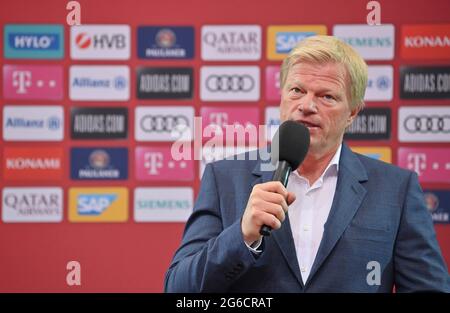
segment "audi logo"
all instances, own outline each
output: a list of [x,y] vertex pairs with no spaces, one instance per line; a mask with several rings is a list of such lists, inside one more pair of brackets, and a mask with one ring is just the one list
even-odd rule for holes
[[254,79],[249,75],[246,74],[242,75],[213,75],[209,76],[206,80],[206,87],[209,91],[214,92],[249,92],[254,88],[255,84]]
[[405,119],[404,124],[404,128],[410,133],[450,133],[450,115],[445,115],[441,116],[437,115],[429,115],[431,116],[422,115],[418,116],[414,115],[410,115]]
[[189,125],[189,121],[186,116],[178,115],[146,115],[141,118],[140,123],[141,128],[146,132],[156,132],[158,133],[169,132],[169,133],[175,130],[179,130]]

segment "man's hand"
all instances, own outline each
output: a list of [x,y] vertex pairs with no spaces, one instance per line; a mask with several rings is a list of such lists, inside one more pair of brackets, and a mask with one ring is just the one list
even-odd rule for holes
[[292,193],[287,191],[281,182],[275,181],[254,185],[251,193],[242,219],[241,226],[244,241],[249,245],[258,240],[262,237],[259,232],[263,224],[269,226],[273,229],[279,229],[285,218],[285,214],[288,209],[288,205],[295,201],[295,195]]

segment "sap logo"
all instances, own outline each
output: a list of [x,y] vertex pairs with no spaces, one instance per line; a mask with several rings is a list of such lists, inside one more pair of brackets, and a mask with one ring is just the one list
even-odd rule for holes
[[9,33],[9,45],[15,49],[46,50],[59,50],[59,39],[58,35],[39,34]]
[[92,215],[97,216],[103,213],[117,198],[117,194],[89,194],[85,195],[79,195],[77,201],[77,211],[79,215]]
[[114,48],[119,49],[125,49],[127,44],[126,40],[126,36],[122,34],[117,34],[111,35],[105,34],[89,36],[87,33],[83,32],[76,35],[75,40],[76,46],[80,49],[94,48],[95,49],[110,49]]
[[289,53],[296,45],[299,42],[307,37],[312,36],[316,34],[315,32],[278,32],[276,38],[276,52],[279,53]]

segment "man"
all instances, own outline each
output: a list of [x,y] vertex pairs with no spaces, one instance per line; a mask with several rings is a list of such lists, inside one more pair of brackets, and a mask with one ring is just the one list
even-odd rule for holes
[[[438,245],[430,215],[427,211],[416,173],[353,153],[342,141],[344,133],[362,108],[367,79],[367,66],[363,60],[350,46],[331,36],[314,36],[303,40],[284,61],[281,70],[282,98],[280,108],[281,121],[292,120],[305,124],[310,132],[310,146],[307,156],[299,168],[290,175],[287,189],[280,182],[270,182],[273,172],[261,170],[261,160],[224,160],[207,165],[193,213],[187,222],[181,246],[177,251],[166,275],[165,290],[169,292],[391,292],[395,286],[397,292],[432,291],[449,292],[449,276]],[[259,232],[262,225],[273,227],[272,236],[262,237]]]

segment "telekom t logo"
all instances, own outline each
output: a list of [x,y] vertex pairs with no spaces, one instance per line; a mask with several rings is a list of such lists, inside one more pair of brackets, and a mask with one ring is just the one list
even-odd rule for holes
[[31,87],[32,80],[32,73],[29,71],[15,71],[12,73],[13,85],[15,87],[17,87],[16,92],[16,93],[21,94],[26,94],[27,92],[27,88]]
[[149,170],[148,171],[148,175],[158,175],[159,173],[159,169],[163,167],[163,161],[164,157],[162,153],[158,152],[146,152],[144,155],[144,161],[145,159],[144,167]]
[[408,168],[415,171],[419,176],[423,173],[424,170],[426,170],[426,154],[422,153],[409,153],[407,159]]

